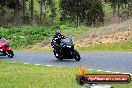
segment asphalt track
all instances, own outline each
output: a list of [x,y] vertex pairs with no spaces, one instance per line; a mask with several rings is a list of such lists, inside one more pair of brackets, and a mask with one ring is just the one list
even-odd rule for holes
[[0,57],[1,58],[5,60],[11,61],[14,62],[20,62],[24,63],[37,64],[57,66],[80,66],[80,65],[84,67],[86,69],[94,69],[99,71],[104,70],[102,71],[107,71],[126,73],[131,73],[132,75],[132,52],[91,52],[85,53],[87,52],[82,52],[80,53],[81,57],[81,60],[78,62],[73,59],[66,59],[62,61],[58,61],[54,56],[53,53],[47,52],[16,52],[14,57],[10,59],[6,57]]

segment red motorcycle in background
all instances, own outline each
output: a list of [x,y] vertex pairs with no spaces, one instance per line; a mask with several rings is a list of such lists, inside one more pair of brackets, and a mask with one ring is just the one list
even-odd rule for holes
[[11,58],[15,55],[14,54],[12,50],[9,46],[9,41],[4,38],[1,38],[0,41],[0,56],[9,56],[7,57]]

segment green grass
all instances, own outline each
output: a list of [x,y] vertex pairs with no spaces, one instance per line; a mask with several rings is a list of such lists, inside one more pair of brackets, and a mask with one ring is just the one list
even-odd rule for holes
[[115,43],[111,44],[98,44],[87,47],[83,47],[77,48],[79,51],[88,52],[86,51],[95,52],[132,52],[132,42],[128,41],[130,42]]
[[52,36],[54,32],[54,30],[50,28],[42,27],[24,27],[22,28],[8,28],[10,29],[4,28],[0,28],[0,36],[5,38],[9,40],[10,42],[11,47],[15,49],[21,48],[25,48],[30,47],[30,46],[40,42],[45,41],[46,44],[47,42],[47,40],[50,40],[46,38],[48,38]]
[[[0,88],[81,88],[81,86],[76,83],[76,75],[78,72],[77,73],[77,68],[73,67],[59,67],[51,66],[53,67],[43,66],[38,66],[30,64],[14,63],[9,62],[0,60]],[[115,84],[117,85],[113,84],[114,88],[130,88],[132,87],[132,83],[128,84],[119,84],[121,85]],[[87,71],[88,74],[104,74],[104,72],[97,72],[94,70],[92,71]]]
[[0,61],[0,88],[79,88],[79,84],[78,86],[75,80],[76,72],[76,68],[60,67],[54,67],[40,66],[30,65],[26,65],[18,63],[13,63],[2,61]]

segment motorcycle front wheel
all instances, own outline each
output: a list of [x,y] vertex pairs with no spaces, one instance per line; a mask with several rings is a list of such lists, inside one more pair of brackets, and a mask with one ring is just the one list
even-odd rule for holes
[[77,61],[80,61],[81,58],[80,55],[77,50],[74,50],[73,54],[73,58]]
[[63,58],[59,56],[57,56],[57,54],[54,50],[54,53],[55,57],[59,60],[63,60]]
[[12,50],[8,50],[10,51],[7,51],[7,55],[10,59],[11,58],[15,55],[14,54]]

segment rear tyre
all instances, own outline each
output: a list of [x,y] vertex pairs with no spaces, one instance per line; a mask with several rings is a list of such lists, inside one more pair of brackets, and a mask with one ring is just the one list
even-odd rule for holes
[[11,58],[15,55],[14,54],[12,50],[8,50],[10,51],[7,51],[7,55],[10,59]]
[[81,58],[80,55],[77,50],[74,50],[73,54],[73,58],[77,61],[80,61]]

